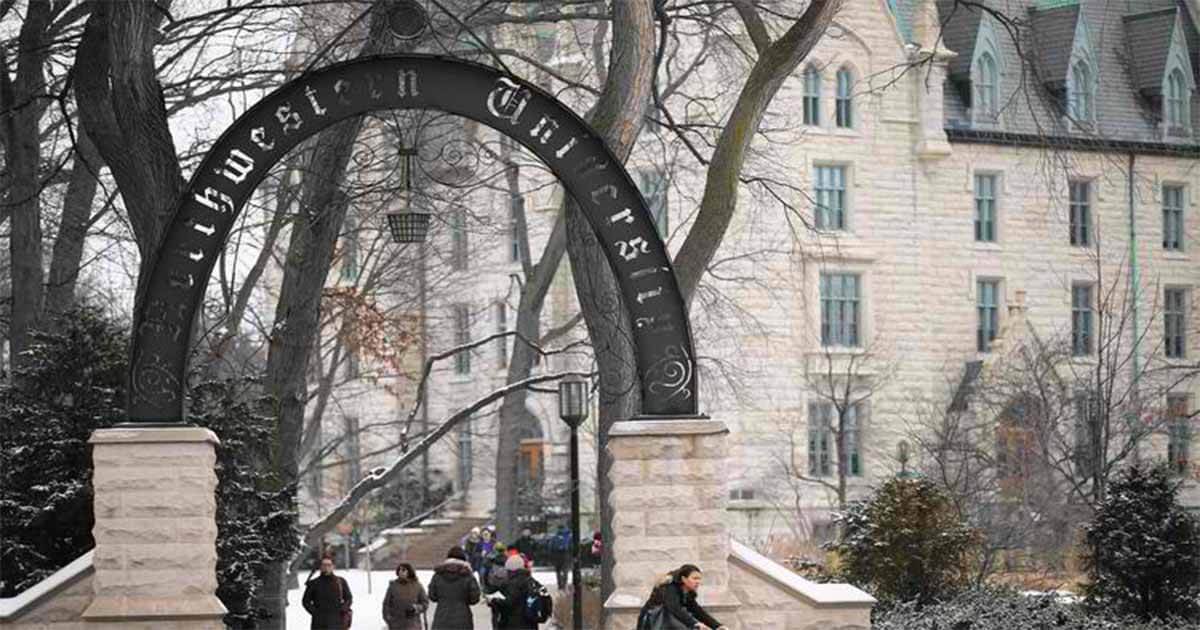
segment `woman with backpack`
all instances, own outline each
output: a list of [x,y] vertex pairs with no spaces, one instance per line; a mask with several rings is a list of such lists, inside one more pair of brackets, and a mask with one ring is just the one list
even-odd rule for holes
[[535,630],[551,616],[553,601],[545,587],[533,578],[526,565],[526,559],[520,554],[508,556],[504,568],[507,577],[499,584],[498,592],[502,597],[492,598],[489,602],[493,610],[495,626],[498,630]]
[[725,630],[724,626],[704,610],[697,601],[697,592],[702,580],[702,573],[696,565],[685,564],[662,578],[652,591],[649,599],[642,608],[638,618],[637,630],[671,630],[684,628],[688,630]]

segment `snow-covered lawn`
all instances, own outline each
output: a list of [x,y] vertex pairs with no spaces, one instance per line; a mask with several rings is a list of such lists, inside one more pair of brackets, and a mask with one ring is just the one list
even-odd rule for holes
[[[354,630],[386,630],[382,615],[382,605],[389,582],[394,578],[394,571],[371,571],[370,576],[370,592],[368,592],[368,573],[362,570],[345,570],[336,572],[346,579],[353,595]],[[303,582],[299,588],[288,592],[287,627],[291,630],[304,630],[310,627],[311,618],[303,608],[301,602]],[[481,603],[473,608],[475,628],[461,630],[492,630],[490,612],[485,604]],[[554,572],[536,571],[533,576],[553,593],[556,585]],[[418,571],[419,580],[427,587],[432,575],[432,571]],[[428,614],[428,619],[432,623],[433,613],[432,608]],[[306,572],[301,574],[301,580],[307,576]],[[548,623],[544,628],[550,628]]]

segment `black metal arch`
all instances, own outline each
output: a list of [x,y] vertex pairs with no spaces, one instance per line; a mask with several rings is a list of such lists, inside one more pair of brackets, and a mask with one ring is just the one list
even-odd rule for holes
[[242,207],[273,164],[304,139],[341,120],[371,111],[393,109],[427,109],[447,112],[480,121],[519,142],[542,159],[576,201],[597,234],[617,278],[634,328],[635,353],[642,384],[643,415],[694,415],[697,411],[695,359],[688,316],[666,250],[643,198],[622,165],[587,123],[547,92],[488,66],[442,56],[403,54],[356,59],[304,75],[287,83],[240,116],[209,151],[176,205],[145,286],[145,295],[134,321],[128,411],[131,423],[183,423],[185,374],[191,327],[214,265]]

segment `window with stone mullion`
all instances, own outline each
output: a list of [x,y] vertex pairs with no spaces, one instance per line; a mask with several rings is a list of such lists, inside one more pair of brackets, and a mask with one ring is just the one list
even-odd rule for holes
[[981,242],[994,242],[996,238],[995,216],[997,175],[989,174],[976,174],[975,179],[975,240]]
[[1093,342],[1092,309],[1092,287],[1088,285],[1073,285],[1072,290],[1072,355],[1077,356],[1091,355]]
[[1167,457],[1167,464],[1171,471],[1177,474],[1188,474],[1190,464],[1190,445],[1191,437],[1189,403],[1191,399],[1186,395],[1173,394],[1167,396],[1167,430],[1168,434]]
[[1185,329],[1186,315],[1186,290],[1175,288],[1164,290],[1164,331],[1165,351],[1167,358],[1183,358],[1186,354],[1186,333]]
[[1088,181],[1071,181],[1069,187],[1069,216],[1070,242],[1071,246],[1089,246],[1091,223],[1090,209],[1091,185]]
[[823,346],[857,346],[859,342],[859,297],[858,276],[851,274],[821,274],[820,287],[821,319],[821,340]]
[[817,229],[840,230],[845,229],[846,225],[845,190],[845,166],[817,166],[816,171],[816,200],[817,204],[816,223]]
[[804,71],[803,82],[803,121],[805,125],[820,126],[820,106],[821,76],[816,67],[811,65]]
[[1179,251],[1183,249],[1183,208],[1184,192],[1182,186],[1163,186],[1163,249]]
[[998,308],[997,304],[998,282],[994,281],[978,281],[977,286],[977,307],[978,315],[977,338],[977,351],[982,352],[989,352],[996,337],[998,326]]

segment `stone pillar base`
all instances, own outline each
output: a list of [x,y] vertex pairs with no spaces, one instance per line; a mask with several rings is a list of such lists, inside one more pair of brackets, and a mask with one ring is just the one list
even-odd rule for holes
[[93,445],[95,509],[94,599],[82,615],[86,628],[160,628],[186,630],[221,630],[226,610],[216,596],[216,500],[215,447],[219,441],[211,431],[198,427],[113,428],[95,431],[89,442]]
[[615,590],[606,602],[606,629],[623,630],[635,628],[637,613],[660,576],[686,563],[698,565],[704,576],[699,602],[716,617],[731,625],[740,604],[729,588],[729,567],[730,543],[725,511],[729,429],[724,422],[700,417],[676,420],[636,420],[616,423],[610,431],[607,448],[614,461],[608,473],[613,490],[609,498],[612,507],[614,539],[609,547],[615,562],[613,572]]

